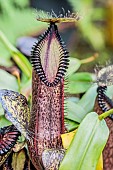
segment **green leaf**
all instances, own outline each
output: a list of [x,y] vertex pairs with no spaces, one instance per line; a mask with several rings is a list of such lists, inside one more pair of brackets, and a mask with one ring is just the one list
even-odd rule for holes
[[[13,76],[7,72],[3,70],[0,69],[0,89],[7,89],[17,91],[19,90],[17,79]],[[4,112],[1,105],[0,106],[0,115],[3,115],[4,113]]]
[[0,128],[11,125],[12,123],[5,118],[5,116],[0,116]]
[[93,110],[94,105],[97,93],[96,91],[97,89],[97,85],[92,86],[86,93],[85,93],[81,99],[80,101],[79,99],[78,105],[80,105],[84,110],[85,108],[86,113],[87,113]]
[[0,41],[0,65],[3,66],[9,67],[12,66],[12,61],[10,59],[9,55],[9,51],[7,51],[4,47],[4,46]]
[[29,79],[31,76],[31,65],[26,57],[12,45],[3,33],[4,32],[0,31],[0,39],[4,44],[10,52],[12,56],[13,59],[16,63],[26,75]]
[[68,97],[68,99],[66,100],[71,101],[76,103],[80,100],[79,99],[78,97]]
[[93,80],[93,77],[91,73],[85,72],[79,72],[81,73],[76,73],[69,76],[68,79],[69,82],[68,87],[68,92],[72,94],[82,93],[88,90],[88,89],[91,85]]
[[31,72],[32,68],[31,70],[31,65],[27,58],[20,52],[16,49],[14,50],[16,51],[11,51],[12,57],[16,63],[27,77],[30,78],[31,78]]
[[110,97],[112,100],[113,94],[113,85],[107,87],[106,96],[107,94],[109,98]]
[[76,82],[73,81],[71,82],[69,82],[68,87],[68,93],[73,94],[83,93],[87,91],[91,86],[91,83],[89,82],[82,82],[74,81]]
[[92,82],[93,81],[93,77],[91,73],[85,72],[78,72],[80,73],[76,73],[69,76],[68,79],[70,81],[80,81],[83,82],[81,81]]
[[67,115],[65,115],[65,119],[66,118],[73,121],[80,123],[86,114],[86,111],[79,105],[69,100],[67,100],[67,105],[66,103],[67,109]]
[[70,57],[70,61],[69,66],[67,70],[67,76],[68,76],[77,71],[81,65],[81,61],[79,59]]
[[65,125],[68,131],[72,131],[76,129],[79,125],[79,123],[68,119],[65,119]]
[[29,0],[25,0],[24,1],[22,0],[21,0],[17,1],[19,0],[14,0],[15,4],[16,4],[20,7],[22,8],[23,6],[23,8],[29,5],[30,1],[29,3]]
[[7,72],[5,71],[0,69],[0,89],[7,89],[11,90],[18,91],[18,87],[19,89],[17,79],[13,76]]
[[107,126],[104,120],[100,121],[97,114],[94,112],[90,113],[84,118],[84,119],[80,125],[74,138],[66,153],[66,154],[60,166],[59,170],[69,170],[71,166],[71,170],[95,170],[100,156],[103,149],[105,145],[109,135],[109,131]]

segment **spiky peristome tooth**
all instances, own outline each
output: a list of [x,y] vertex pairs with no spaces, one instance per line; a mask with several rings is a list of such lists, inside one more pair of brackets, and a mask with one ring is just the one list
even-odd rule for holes
[[[40,37],[38,42],[34,44],[33,50],[31,56],[31,62],[39,77],[41,81],[42,81],[48,86],[56,86],[61,80],[64,76],[69,64],[69,59],[68,53],[64,46],[64,44],[58,32],[57,25],[56,27],[55,23],[51,23],[47,31]],[[43,79],[42,77],[43,75]]]

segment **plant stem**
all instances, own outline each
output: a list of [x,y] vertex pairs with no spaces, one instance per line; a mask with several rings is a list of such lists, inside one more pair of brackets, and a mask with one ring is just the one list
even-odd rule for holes
[[0,39],[4,44],[9,51],[12,56],[12,57],[16,63],[28,78],[32,77],[31,76],[31,65],[25,56],[17,49],[12,45],[0,29]]
[[108,111],[107,111],[102,114],[98,116],[100,120],[104,119],[110,115],[113,114],[113,109],[112,109]]
[[88,58],[84,59],[81,60],[81,63],[84,64],[94,61],[98,56],[98,53],[95,53],[94,55]]

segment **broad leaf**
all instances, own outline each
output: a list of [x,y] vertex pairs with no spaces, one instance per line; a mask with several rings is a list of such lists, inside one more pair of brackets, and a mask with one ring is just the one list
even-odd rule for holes
[[71,131],[75,129],[79,126],[79,123],[65,118],[65,125],[68,131]]
[[[62,142],[64,149],[68,149],[68,148],[71,143],[73,139],[73,138],[77,131],[77,129],[71,132],[67,133],[61,135],[62,141]],[[101,155],[98,162],[96,169],[97,170],[103,170],[103,158],[102,153]]]
[[76,73],[69,76],[68,79],[69,82],[68,87],[68,92],[72,94],[75,94],[82,93],[88,90],[88,89],[91,85],[94,78],[93,79],[93,74],[86,72],[79,72],[81,73]]
[[11,90],[18,91],[18,87],[19,89],[17,79],[13,76],[7,72],[5,71],[0,69],[0,89],[7,89]]
[[72,58],[71,56],[70,60],[69,67],[67,70],[67,74],[68,76],[72,74],[78,70],[81,65],[81,61],[79,59],[75,58]]
[[93,80],[93,74],[86,72],[81,72],[77,73],[70,75],[68,79],[70,80],[68,81],[77,81],[84,82],[82,81],[86,82],[84,81],[88,82],[92,82]]
[[8,120],[6,119],[4,115],[0,116],[0,128],[11,125],[12,123]]
[[67,107],[67,115],[65,115],[65,118],[69,119],[76,122],[80,123],[86,114],[85,108],[84,110],[80,105],[79,105],[76,103],[69,100],[67,100],[67,105],[66,103]]
[[[17,79],[12,75],[5,71],[1,69],[0,70],[0,89],[7,89],[17,91],[19,90]],[[3,115],[4,113],[3,109],[2,108],[0,104],[0,115]]]
[[87,113],[93,110],[94,105],[97,93],[96,91],[97,89],[97,85],[92,86],[86,93],[85,93],[81,99],[81,101],[80,99],[78,103],[84,110],[85,108],[86,113]]
[[87,91],[91,86],[91,83],[89,82],[85,82],[75,81],[71,81],[73,82],[69,82],[68,87],[68,91],[70,94],[74,94],[83,93]]
[[69,170],[71,166],[71,170],[95,170],[100,156],[103,149],[105,145],[108,138],[109,132],[108,128],[104,120],[100,121],[97,114],[94,112],[90,113],[84,118],[84,119],[80,125],[74,138],[71,144],[68,149],[64,158],[59,169],[60,170]]

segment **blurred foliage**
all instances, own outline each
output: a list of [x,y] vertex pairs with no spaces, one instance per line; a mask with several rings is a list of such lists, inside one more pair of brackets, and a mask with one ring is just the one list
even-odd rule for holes
[[82,18],[79,24],[79,28],[86,41],[90,41],[89,42],[95,50],[102,50],[104,48],[105,44],[104,39],[104,35],[102,31],[102,27],[97,26],[94,22],[100,20],[104,19],[104,9],[99,7],[94,7],[94,5],[93,0],[87,0],[81,1],[69,0],[70,4],[71,3],[74,10],[75,11],[79,11],[82,16],[81,16]]
[[[1,17],[0,22],[0,29],[5,35],[10,42],[14,44],[16,43],[16,40],[18,37],[26,35],[31,34],[31,32],[34,32],[39,30],[43,28],[44,26],[44,24],[43,23],[37,24],[37,22],[35,18],[37,16],[35,16],[36,11],[28,6],[28,2],[30,1],[26,0],[26,2],[21,0],[21,1],[14,0],[16,1],[10,0],[12,1],[6,0],[1,0],[0,3],[0,13]],[[0,43],[0,63],[1,65],[10,66],[11,64],[10,58],[11,56],[9,52],[5,47],[3,43]],[[23,7],[27,5],[27,7],[25,8]],[[1,39],[1,33],[0,35],[0,41]],[[18,5],[15,5],[16,4]]]
[[93,71],[93,67],[94,68],[96,63],[105,65],[106,61],[108,61],[113,62],[113,56],[112,58],[113,48],[113,19],[112,21],[113,15],[113,1],[111,0],[106,1],[96,0],[97,1],[91,0],[78,1],[72,0],[67,0],[71,3],[73,10],[73,11],[77,11],[81,16],[81,19],[77,25],[76,41],[75,42],[76,49],[74,50],[73,48],[74,53],[73,54],[72,52],[73,56],[77,55],[77,58],[83,58],[89,55],[91,55],[92,52],[95,51],[99,53],[99,58],[97,58],[97,60],[91,63],[85,64],[87,65],[82,66],[80,70],[88,70]]

